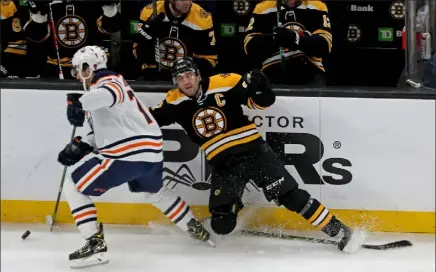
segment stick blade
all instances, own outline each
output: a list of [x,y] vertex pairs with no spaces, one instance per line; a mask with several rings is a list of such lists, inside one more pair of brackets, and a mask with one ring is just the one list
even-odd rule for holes
[[49,215],[48,214],[45,218],[45,221],[48,226],[49,226],[50,231],[54,230],[53,229],[53,220],[51,216]]
[[[242,232],[247,235],[252,236],[256,236],[272,238],[290,240],[301,240],[314,243],[328,244],[337,245],[337,242],[329,239],[316,238],[312,237],[298,236],[286,234],[279,234],[267,232],[257,231],[243,230]],[[407,240],[400,240],[384,244],[374,245],[363,244],[361,247],[366,249],[379,250],[386,250],[400,248],[410,247],[414,244]]]
[[401,240],[399,241],[395,241],[390,243],[379,245],[368,245],[366,244],[362,245],[362,248],[377,250],[386,250],[390,249],[399,248],[410,247],[414,245],[409,241],[407,240]]

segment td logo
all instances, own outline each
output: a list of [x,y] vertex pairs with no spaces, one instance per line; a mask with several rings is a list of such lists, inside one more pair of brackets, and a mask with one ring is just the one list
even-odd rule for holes
[[224,37],[230,37],[235,36],[236,32],[236,25],[234,24],[221,24],[221,36]]
[[378,41],[389,42],[393,41],[394,37],[393,32],[393,28],[379,28],[378,31]]

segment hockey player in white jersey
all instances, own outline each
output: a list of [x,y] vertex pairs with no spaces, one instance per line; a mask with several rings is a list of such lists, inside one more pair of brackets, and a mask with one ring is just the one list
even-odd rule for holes
[[144,194],[144,198],[151,195],[152,204],[163,212],[173,223],[196,239],[212,243],[209,239],[210,235],[194,217],[189,206],[180,198],[164,187],[162,178],[163,160],[163,142],[161,130],[153,117],[136,97],[133,91],[121,75],[107,69],[107,58],[105,52],[96,46],[86,46],[75,53],[72,60],[73,74],[84,86],[86,93],[71,93],[67,95],[67,117],[71,125],[81,127],[87,118],[92,131],[84,137],[78,136],[59,153],[58,160],[64,166],[74,165],[91,152],[100,154],[84,162],[69,175],[65,182],[63,192],[69,204],[73,218],[81,234],[86,240],[86,245],[69,255],[70,267],[77,268],[107,263],[109,261],[104,254],[108,251],[104,236],[102,223],[97,224],[97,210],[90,196],[100,196],[110,189],[126,183],[132,192]]

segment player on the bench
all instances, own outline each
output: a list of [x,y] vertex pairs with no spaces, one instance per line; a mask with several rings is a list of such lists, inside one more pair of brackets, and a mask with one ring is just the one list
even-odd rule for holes
[[97,224],[97,210],[90,196],[99,196],[114,187],[127,183],[132,192],[144,194],[144,201],[151,196],[148,200],[159,209],[174,223],[184,231],[188,231],[193,238],[203,241],[209,241],[210,235],[194,217],[189,206],[186,202],[164,187],[162,178],[163,164],[163,142],[161,130],[152,115],[135,96],[133,91],[121,75],[107,69],[107,58],[105,52],[97,46],[86,46],[75,53],[72,62],[73,66],[72,73],[82,83],[85,90],[90,90],[83,94],[77,93],[68,94],[67,118],[72,125],[81,127],[86,117],[92,130],[87,136],[82,137],[78,136],[59,153],[58,160],[62,165],[69,166],[74,165],[91,152],[98,153],[102,157],[93,157],[83,163],[66,179],[63,191],[69,204],[73,217],[80,232],[86,240],[86,245],[69,255],[72,267],[80,267],[106,263],[109,261],[103,254],[108,251],[104,238],[102,223]]
[[264,140],[258,131],[255,124],[243,114],[242,104],[251,109],[263,109],[272,105],[275,101],[275,95],[269,85],[265,76],[259,71],[254,71],[245,77],[237,74],[222,74],[213,76],[209,78],[202,78],[200,72],[191,58],[185,58],[175,61],[173,68],[173,80],[177,88],[169,91],[165,100],[160,104],[150,110],[159,125],[164,126],[176,123],[182,126],[192,141],[199,145],[204,152],[209,163],[212,167],[212,187],[210,191],[209,210],[212,214],[211,226],[215,233],[226,235],[233,231],[236,225],[238,212],[243,208],[242,197],[246,184],[252,179],[263,191],[265,196],[268,201],[274,200],[277,205],[282,205],[291,211],[298,213],[314,226],[319,228],[328,235],[337,239],[339,249],[347,252],[356,250],[363,241],[363,236],[358,232],[354,232],[340,221],[324,206],[306,191],[298,188],[298,184],[287,172],[283,163]]

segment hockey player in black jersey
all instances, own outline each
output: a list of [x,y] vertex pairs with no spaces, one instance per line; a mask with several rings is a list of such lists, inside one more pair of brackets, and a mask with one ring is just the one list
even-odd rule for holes
[[232,232],[236,226],[238,213],[243,208],[242,197],[246,184],[251,180],[262,189],[267,200],[273,201],[279,206],[285,206],[288,210],[298,213],[314,226],[320,229],[329,236],[337,239],[339,249],[347,252],[351,252],[357,249],[364,239],[363,235],[359,232],[355,232],[338,220],[326,207],[304,190],[298,188],[298,184],[292,177],[285,178],[287,170],[274,152],[264,140],[254,124],[243,113],[242,105],[246,106],[251,109],[264,109],[272,105],[275,101],[275,95],[270,87],[264,74],[259,71],[254,71],[244,77],[237,74],[223,74],[202,78],[199,70],[190,57],[175,61],[172,75],[177,88],[170,90],[162,103],[150,110],[160,126],[165,126],[175,123],[181,125],[192,141],[198,145],[204,151],[206,158],[212,169],[211,189],[209,203],[209,210],[212,215],[211,220],[211,226],[215,233],[224,235]]
[[[256,6],[249,24],[244,42],[245,53],[249,56],[253,67],[261,67],[273,83],[293,85],[325,86],[325,69],[324,65],[325,59],[330,54],[332,47],[332,40],[331,27],[327,5],[321,1],[303,0],[281,0],[279,1],[263,1]],[[281,26],[277,26],[277,3],[281,4],[279,15]]]
[[[158,80],[171,81],[171,68],[174,62],[178,59],[189,56],[193,58],[205,74],[210,75],[217,64],[217,55],[216,42],[214,28],[211,14],[206,11],[200,6],[190,0],[178,1],[180,0],[157,1],[156,11],[157,16],[153,17],[153,9],[152,4],[147,5],[141,12],[136,40],[133,46],[133,53],[141,67],[142,74],[146,80]],[[159,42],[159,64],[156,60],[155,50],[156,38]]]

